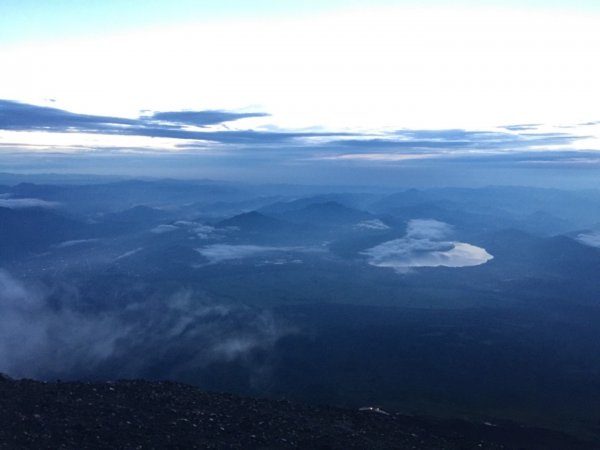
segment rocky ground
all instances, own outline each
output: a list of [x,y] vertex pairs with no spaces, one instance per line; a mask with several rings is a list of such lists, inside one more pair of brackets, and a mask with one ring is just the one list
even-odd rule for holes
[[566,435],[548,430],[525,428],[514,425],[495,426],[458,421],[445,421],[371,411],[357,411],[295,404],[285,401],[244,398],[227,394],[205,393],[192,386],[168,382],[122,381],[93,384],[57,382],[49,383],[0,377],[0,449],[242,449],[420,449],[572,449],[597,448]]

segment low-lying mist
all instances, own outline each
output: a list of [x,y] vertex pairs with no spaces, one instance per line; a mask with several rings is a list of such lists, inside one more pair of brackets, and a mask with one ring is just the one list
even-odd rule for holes
[[260,378],[268,372],[270,349],[279,338],[291,332],[268,311],[213,302],[205,296],[183,288],[165,296],[154,295],[142,301],[130,302],[126,291],[107,308],[85,310],[85,293],[74,286],[61,286],[60,292],[40,282],[18,280],[5,270],[0,270],[0,371],[14,377],[29,377],[39,379],[106,379],[143,377],[177,379],[201,383],[203,370],[214,364],[233,364],[244,369],[251,383],[260,382]]

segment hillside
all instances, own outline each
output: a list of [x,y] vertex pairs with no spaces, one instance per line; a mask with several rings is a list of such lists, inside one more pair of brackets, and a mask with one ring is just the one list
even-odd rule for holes
[[78,449],[90,448],[123,449],[143,448],[278,449],[294,448],[315,449],[466,449],[474,448],[505,449],[515,448],[542,449],[558,448],[562,449],[591,448],[568,436],[546,430],[521,428],[515,425],[474,424],[462,421],[445,421],[368,411],[357,411],[295,404],[285,401],[243,398],[227,394],[205,393],[191,386],[169,382],[123,381],[92,384],[72,382],[57,382],[49,383],[1,377],[0,385],[0,448],[13,449],[51,448]]

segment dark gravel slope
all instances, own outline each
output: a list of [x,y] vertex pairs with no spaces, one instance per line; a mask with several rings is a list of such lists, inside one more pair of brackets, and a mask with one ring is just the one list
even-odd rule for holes
[[125,381],[94,384],[80,383],[48,383],[0,377],[0,449],[183,449],[205,448],[214,449],[474,449],[487,448],[564,449],[591,448],[566,435],[541,429],[528,429],[515,426],[488,426],[459,421],[443,421],[399,415],[292,404],[288,402],[245,398],[224,394],[205,393],[191,386],[167,382]]

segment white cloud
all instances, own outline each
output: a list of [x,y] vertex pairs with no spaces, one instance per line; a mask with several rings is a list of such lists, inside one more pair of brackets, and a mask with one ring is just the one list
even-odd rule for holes
[[[55,378],[84,378],[96,376],[99,372],[110,373],[115,378],[137,378],[163,364],[168,355],[184,352],[189,354],[189,358],[169,367],[168,377],[176,380],[179,376],[194,373],[216,361],[245,360],[248,353],[256,349],[270,350],[279,338],[294,331],[281,325],[270,312],[262,310],[215,303],[200,294],[185,290],[178,291],[167,297],[150,297],[139,303],[131,303],[129,292],[120,292],[123,302],[112,303],[106,311],[85,312],[76,286],[67,287],[75,295],[57,295],[56,291],[52,291],[53,301],[59,301],[60,308],[53,306],[48,288],[31,280],[26,284],[0,269],[0,372],[16,377]],[[269,362],[259,363],[250,360],[245,363],[252,371],[265,369]]]
[[411,268],[426,267],[464,267],[480,265],[485,263],[494,257],[484,249],[467,243],[445,240],[451,231],[450,225],[434,220],[413,220],[408,225],[406,237],[385,242],[362,252],[368,259],[369,264],[379,267],[389,267],[400,273],[407,273]]
[[440,156],[440,154],[430,153],[409,154],[393,153],[350,153],[352,154],[329,155],[312,157],[311,159],[317,160],[348,161],[356,160],[359,161],[364,161],[379,162],[392,161],[397,162],[406,161],[435,158]]
[[126,252],[114,258],[114,261],[117,261],[134,255],[144,249],[142,248],[136,248],[136,249]]
[[285,247],[260,246],[256,245],[241,245],[219,244],[215,244],[200,248],[197,249],[198,252],[209,260],[212,264],[230,260],[240,259],[252,257],[267,253],[293,250],[291,248]]
[[129,332],[129,328],[114,318],[99,314],[93,318],[85,317],[78,313],[69,309],[55,309],[50,307],[43,290],[27,286],[0,269],[0,372],[6,372],[15,376],[42,376],[52,373],[69,373],[73,366],[78,364],[85,365],[96,363],[112,354],[118,341]]
[[199,239],[208,239],[212,237],[222,237],[215,233],[215,228],[209,225],[203,224],[198,222],[182,220],[179,220],[174,223],[175,226],[185,228],[191,233],[195,234]]
[[414,219],[409,221],[406,231],[407,238],[416,239],[425,239],[440,240],[449,236],[452,232],[452,227],[446,223],[431,219]]
[[[8,148],[19,146],[27,147],[28,152],[37,153],[57,152],[67,154],[71,153],[94,152],[100,149],[111,149],[118,148],[125,152],[131,152],[137,149],[168,151],[174,152],[180,150],[177,146],[181,144],[181,140],[157,137],[153,137],[118,135],[40,131],[19,131],[1,130],[0,135],[0,146]],[[202,146],[198,140],[198,147]]]
[[166,224],[161,224],[149,231],[153,232],[151,233],[160,234],[166,233],[177,230],[178,228],[177,226]]
[[256,264],[256,266],[263,266],[274,265],[276,266],[292,264],[303,264],[304,262],[303,260],[295,258],[277,258],[275,259],[267,259],[263,260]]
[[585,233],[580,233],[576,238],[576,240],[583,244],[588,246],[600,248],[600,230],[595,232]]
[[358,229],[373,230],[386,230],[391,228],[388,226],[380,220],[378,219],[373,219],[371,220],[367,220],[360,222],[354,226]]
[[60,204],[56,202],[46,201],[46,200],[31,198],[0,198],[0,207],[3,207],[13,209],[40,208],[46,208],[48,209],[58,207]]
[[97,239],[81,239],[79,240],[70,240],[59,243],[53,246],[55,248],[66,248],[81,245],[83,244],[96,242],[99,240]]
[[254,118],[240,122],[239,127],[265,126],[271,119],[280,127],[323,127],[360,130],[384,127],[473,127],[497,125],[501,123],[577,123],[596,118],[600,92],[595,88],[600,75],[600,62],[596,56],[600,43],[600,14],[580,14],[549,10],[437,6],[428,8],[370,7],[268,21],[252,18],[153,29],[96,38],[28,43],[0,48],[0,58],[7,69],[0,74],[0,98],[11,98],[34,103],[51,97],[56,99],[55,106],[75,111],[135,117],[140,109],[168,110],[183,109],[230,109],[259,106],[274,115],[272,119]]
[[215,228],[211,226],[202,224],[196,224],[192,229],[198,238],[203,239],[209,239],[213,234],[215,230]]

